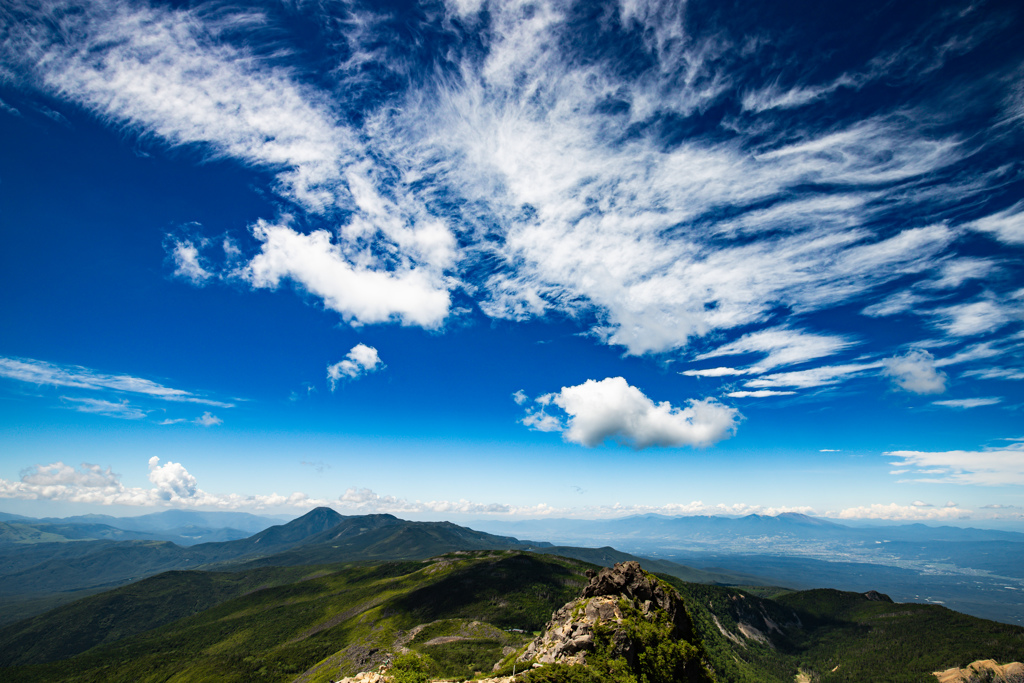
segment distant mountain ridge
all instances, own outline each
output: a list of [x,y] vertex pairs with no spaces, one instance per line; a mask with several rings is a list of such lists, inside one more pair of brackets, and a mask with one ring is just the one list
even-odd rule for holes
[[588,520],[564,518],[512,521],[484,519],[471,522],[475,527],[492,532],[543,538],[554,543],[599,543],[612,540],[621,548],[624,540],[648,546],[665,539],[699,541],[728,537],[737,538],[771,534],[809,540],[842,539],[859,541],[890,540],[969,541],[997,541],[1024,542],[1024,533],[1009,531],[940,526],[936,527],[918,523],[879,527],[851,527],[835,521],[789,512],[772,516],[754,514],[738,517],[712,515],[678,516],[647,514],[600,520]]
[[90,540],[0,545],[0,623],[27,616],[35,612],[18,612],[17,604],[46,597],[52,601],[40,605],[51,607],[94,591],[111,588],[165,571],[183,569],[232,569],[241,566],[284,566],[364,560],[422,559],[448,551],[474,549],[525,549],[547,544],[524,543],[517,539],[478,532],[446,522],[410,522],[388,515],[345,516],[323,506],[287,523],[273,526],[246,538],[183,547],[163,540]]

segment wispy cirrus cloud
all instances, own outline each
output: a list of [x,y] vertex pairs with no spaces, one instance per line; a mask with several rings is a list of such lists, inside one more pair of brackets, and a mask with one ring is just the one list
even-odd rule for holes
[[[55,386],[101,391],[110,391],[132,394],[165,401],[203,404],[223,408],[232,408],[234,404],[206,398],[184,390],[167,387],[151,380],[125,375],[111,375],[79,366],[58,365],[44,361],[22,358],[0,357],[0,376],[29,384]],[[94,399],[67,399],[85,405],[97,406],[107,402]]]
[[939,452],[907,451],[892,451],[884,454],[898,459],[893,464],[911,475],[910,481],[929,483],[987,486],[1011,486],[1024,485],[1024,444],[1015,443],[1007,447],[969,451],[960,450]]
[[842,336],[817,334],[783,327],[749,333],[732,342],[708,352],[697,355],[694,360],[705,360],[709,358],[747,354],[766,354],[756,362],[758,369],[762,372],[781,366],[797,364],[838,353],[854,345],[854,341]]
[[980,397],[976,398],[954,399],[938,401],[934,401],[933,405],[964,409],[994,405],[998,404],[1003,400],[999,397]]
[[[157,143],[243,164],[268,175],[282,212],[257,221],[223,270],[212,266],[199,240],[171,240],[167,253],[177,276],[200,286],[219,275],[259,290],[293,282],[353,325],[394,323],[440,330],[466,298],[488,316],[517,320],[562,313],[584,322],[594,337],[634,355],[693,351],[694,340],[711,337],[719,347],[696,358],[759,353],[762,372],[848,352],[864,340],[810,325],[809,316],[848,304],[873,317],[917,312],[956,340],[1011,326],[1022,319],[1007,283],[992,281],[997,261],[960,252],[965,230],[1016,244],[1020,202],[958,224],[950,209],[968,200],[982,207],[993,185],[1004,182],[998,166],[977,168],[991,137],[962,135],[948,88],[936,88],[948,59],[975,50],[994,28],[970,16],[939,12],[899,31],[899,43],[845,60],[823,60],[813,74],[793,71],[762,52],[774,41],[696,30],[681,3],[623,3],[592,29],[602,39],[585,47],[564,37],[577,34],[572,3],[491,4],[459,2],[421,22],[447,46],[432,70],[415,69],[386,12],[353,4],[308,9],[337,49],[335,68],[316,77],[301,63],[299,40],[269,12],[212,10],[102,1],[38,7],[18,2],[4,18],[10,36],[3,55],[26,87],[85,108],[103,122]],[[828,385],[862,373],[840,360],[828,370],[756,378],[744,391]],[[870,83],[876,93],[842,116],[807,117],[800,112],[835,102]],[[992,291],[980,297],[958,291],[966,283],[983,280]],[[638,59],[627,62],[617,50],[626,44]],[[772,68],[748,69],[759,56]],[[671,126],[697,116],[701,126]]]
[[130,405],[127,400],[115,402],[98,399],[84,398],[77,398],[62,396],[61,400],[70,403],[76,411],[97,414],[124,419],[141,419],[146,417],[146,412],[135,406]]

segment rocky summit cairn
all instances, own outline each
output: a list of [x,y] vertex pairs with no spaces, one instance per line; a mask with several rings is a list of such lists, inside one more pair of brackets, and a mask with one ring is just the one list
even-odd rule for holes
[[677,593],[642,569],[638,562],[630,561],[606,568],[597,573],[589,572],[590,581],[578,599],[568,603],[554,613],[544,632],[533,641],[519,658],[521,662],[585,664],[588,652],[593,651],[599,630],[609,637],[611,645],[610,656],[624,658],[632,667],[642,645],[634,641],[627,628],[629,619],[642,619],[649,622],[659,622],[668,627],[672,639],[693,642],[693,625]]

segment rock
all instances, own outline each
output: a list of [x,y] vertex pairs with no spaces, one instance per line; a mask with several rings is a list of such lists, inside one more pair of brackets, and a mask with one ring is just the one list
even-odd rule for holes
[[536,638],[519,658],[522,662],[586,664],[586,654],[594,648],[595,626],[600,625],[611,629],[612,657],[624,657],[631,666],[637,654],[637,646],[630,639],[624,628],[615,628],[624,621],[624,609],[639,612],[643,618],[651,620],[666,618],[673,626],[672,637],[693,641],[693,627],[685,608],[675,591],[665,586],[655,577],[646,573],[636,561],[618,564],[591,575],[591,580],[581,593],[581,598],[568,603],[555,612],[541,635]]
[[874,590],[871,590],[862,594],[870,601],[875,601],[893,603],[893,601],[888,595],[880,593]]
[[945,671],[932,673],[940,683],[979,683],[983,681],[995,683],[1024,683],[1024,664],[1017,662],[1011,662],[1002,666],[993,660],[980,660],[971,663],[965,669],[953,668]]

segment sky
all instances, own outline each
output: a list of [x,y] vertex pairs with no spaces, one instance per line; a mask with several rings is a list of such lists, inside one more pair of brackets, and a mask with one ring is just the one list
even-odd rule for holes
[[388,512],[410,519],[494,519],[799,512],[849,521],[892,520],[1024,528],[1024,12],[1019,2],[816,2],[459,0],[431,2],[269,0],[247,3],[110,0],[8,0],[0,15],[0,510],[24,515],[142,514],[170,507],[299,514],[321,504],[348,514]]

